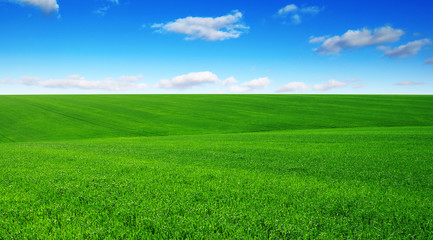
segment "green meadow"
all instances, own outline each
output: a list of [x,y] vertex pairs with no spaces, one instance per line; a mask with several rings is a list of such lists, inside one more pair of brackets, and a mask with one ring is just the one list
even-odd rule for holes
[[433,96],[356,95],[51,95],[47,96],[0,96],[0,239],[271,239],[433,239]]

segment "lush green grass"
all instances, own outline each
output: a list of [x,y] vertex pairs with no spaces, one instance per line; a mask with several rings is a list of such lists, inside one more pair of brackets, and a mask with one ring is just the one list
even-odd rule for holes
[[333,129],[325,130],[221,135],[107,139],[68,142],[3,144],[1,153],[0,224],[3,230],[0,238],[16,237],[63,238],[94,238],[113,237],[126,238],[152,235],[168,238],[200,237],[245,238],[253,237],[294,238],[301,237],[324,238],[429,238],[433,230],[433,163],[433,127],[407,127],[400,128]]
[[429,239],[433,234],[433,127],[432,96],[346,96],[192,95],[111,96],[0,96],[0,132],[5,140],[0,145],[0,239],[72,239],[213,238],[247,239],[251,238],[372,239]]
[[226,133],[234,133],[298,129],[337,128],[380,126],[433,126],[433,96],[386,96],[364,95],[173,95],[80,95],[70,96],[60,95],[58,96],[0,96],[0,141],[31,141],[77,139],[101,137],[118,137]]

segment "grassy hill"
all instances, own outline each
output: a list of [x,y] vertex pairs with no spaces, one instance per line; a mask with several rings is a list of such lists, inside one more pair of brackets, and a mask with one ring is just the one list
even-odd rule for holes
[[385,126],[426,126],[433,125],[433,96],[388,96],[366,95],[68,95],[52,95],[50,96],[0,96],[0,141],[6,142],[37,141],[113,137],[154,136],[221,133],[233,133],[305,129],[362,127]]
[[0,239],[431,239],[433,227],[433,96],[315,95],[96,95],[60,96],[0,96]]
[[261,133],[128,138],[81,140],[63,142],[9,143],[0,144],[0,239],[145,239],[149,238],[180,239],[241,239],[245,238],[276,239],[408,239],[412,238],[429,239],[433,230],[433,159],[433,127],[383,127],[375,128],[301,130]]

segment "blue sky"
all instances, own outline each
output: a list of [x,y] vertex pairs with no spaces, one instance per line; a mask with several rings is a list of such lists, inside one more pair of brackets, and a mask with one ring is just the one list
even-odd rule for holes
[[103,93],[269,93],[306,94],[342,93],[355,94],[433,94],[433,1],[418,0],[410,1],[389,0],[373,1],[240,1],[212,0],[204,1],[64,0],[0,0],[0,94],[80,94]]

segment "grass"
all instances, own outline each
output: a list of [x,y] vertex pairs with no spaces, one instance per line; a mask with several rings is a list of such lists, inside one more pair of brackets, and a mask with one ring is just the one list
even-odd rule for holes
[[388,96],[366,95],[144,95],[57,95],[59,96],[0,96],[0,141],[9,142],[62,140],[113,137],[161,136],[176,135],[188,135],[253,132],[283,130],[389,126],[433,126],[433,98],[429,96]]
[[[2,124],[17,118],[30,123],[25,130],[0,125],[0,133],[16,142],[4,140],[0,145],[0,239],[65,239],[220,238],[245,239],[251,238],[374,239],[430,239],[433,232],[433,152],[432,96],[333,96],[235,95],[213,96],[200,95],[114,96],[3,96],[8,101],[0,101],[0,108],[16,109],[16,112],[0,111]],[[159,98],[161,115],[143,120],[140,116],[156,110]],[[25,134],[29,128],[37,129],[32,136]],[[116,109],[116,113],[102,117],[110,109]],[[65,138],[61,139],[60,128],[65,127]],[[24,117],[28,109],[36,117]],[[98,102],[102,102],[100,112],[96,111]],[[130,128],[132,132],[121,132],[123,128]],[[64,122],[56,123],[65,113]],[[140,135],[141,129],[147,129],[146,134]],[[136,112],[130,110],[145,105]],[[33,107],[40,104],[42,108]]]

